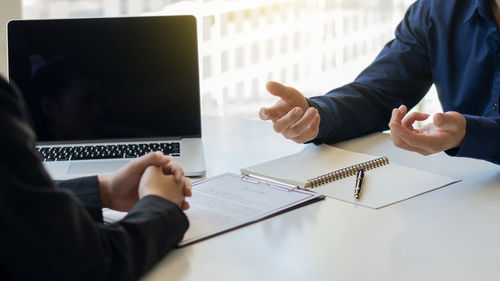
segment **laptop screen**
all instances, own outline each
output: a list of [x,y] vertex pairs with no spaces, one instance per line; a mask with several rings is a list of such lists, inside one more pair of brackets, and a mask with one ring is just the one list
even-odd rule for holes
[[29,20],[13,21],[8,24],[8,41],[9,77],[23,93],[31,114],[32,123],[40,142],[79,140],[128,139],[171,137],[201,137],[201,126],[196,22],[193,16],[166,16],[159,17],[103,18],[51,20]]

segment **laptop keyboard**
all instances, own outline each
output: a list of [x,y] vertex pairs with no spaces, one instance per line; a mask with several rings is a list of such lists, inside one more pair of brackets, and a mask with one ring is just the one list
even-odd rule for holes
[[77,146],[47,147],[37,148],[43,159],[43,161],[56,161],[79,160],[111,159],[128,158],[136,158],[153,151],[162,151],[165,155],[180,156],[180,142],[171,142],[169,143],[151,143],[129,144],[101,145]]

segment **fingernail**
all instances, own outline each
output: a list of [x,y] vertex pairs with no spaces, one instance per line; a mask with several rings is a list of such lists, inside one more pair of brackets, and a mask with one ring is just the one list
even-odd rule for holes
[[400,111],[404,109],[404,105],[399,105],[401,106],[397,109],[399,110],[400,110]]
[[268,118],[268,114],[267,114],[265,109],[261,109],[260,112],[261,117],[264,118]]

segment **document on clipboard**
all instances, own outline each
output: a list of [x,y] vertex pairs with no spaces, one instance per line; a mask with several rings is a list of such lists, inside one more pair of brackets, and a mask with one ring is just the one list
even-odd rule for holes
[[179,245],[181,247],[242,227],[301,206],[324,199],[324,196],[295,186],[253,177],[236,175],[231,172],[193,183],[193,196],[187,199],[191,206],[186,212],[190,225],[183,239]]

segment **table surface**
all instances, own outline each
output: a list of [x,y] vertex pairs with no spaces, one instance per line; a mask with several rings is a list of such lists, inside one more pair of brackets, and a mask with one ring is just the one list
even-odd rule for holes
[[[364,137],[335,144],[335,146],[353,151],[385,156],[400,164],[456,178],[463,181],[378,210],[365,208],[330,198],[215,237],[171,252],[146,276],[143,280],[455,280],[500,280],[500,271],[497,267],[500,263],[500,166],[479,160],[450,157],[443,153],[426,157],[394,147],[387,134],[377,133]],[[203,117],[203,135],[208,177],[227,172],[239,173],[240,168],[300,151],[306,146],[292,142],[275,133],[269,122],[212,117]]]

